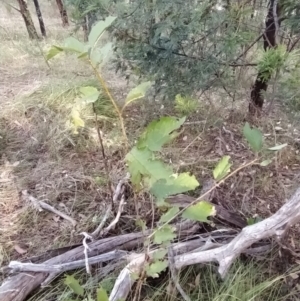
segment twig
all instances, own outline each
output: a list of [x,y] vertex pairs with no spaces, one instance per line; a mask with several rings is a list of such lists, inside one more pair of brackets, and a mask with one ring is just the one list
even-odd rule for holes
[[92,241],[93,241],[93,237],[88,234],[89,233],[83,232],[82,231],[82,235],[84,235],[83,243],[84,249],[83,253],[84,253],[85,260],[83,261],[85,261],[85,265],[87,274],[91,274],[89,263],[88,252],[89,251],[91,250],[88,245],[87,242],[88,239]]
[[180,285],[177,278],[177,274],[176,270],[174,266],[174,253],[172,247],[170,247],[168,248],[168,252],[169,268],[171,273],[171,277],[175,285],[175,286],[180,294],[181,294],[182,298],[186,301],[191,301],[190,297],[186,294]]
[[62,212],[56,209],[50,205],[42,201],[40,201],[31,195],[28,194],[27,190],[23,190],[22,193],[23,197],[32,203],[32,204],[36,209],[40,211],[47,210],[69,221],[75,227],[77,223],[74,219]]
[[[128,172],[125,177],[119,181],[118,185],[117,186],[113,195],[112,202],[114,204],[116,203],[120,196],[123,192],[123,185],[127,182],[130,177],[130,175]],[[112,204],[110,204],[107,209],[105,214],[101,222],[91,235],[92,237],[97,238],[104,226],[106,221],[108,218],[111,212],[112,208]]]
[[118,211],[116,216],[114,220],[105,228],[101,234],[104,235],[105,235],[112,229],[113,229],[119,220],[125,203],[125,199],[124,195],[123,195],[120,202]]

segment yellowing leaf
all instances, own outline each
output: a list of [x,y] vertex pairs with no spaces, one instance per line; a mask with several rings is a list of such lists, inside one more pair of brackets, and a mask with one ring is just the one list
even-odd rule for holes
[[263,145],[263,136],[260,130],[259,130],[255,128],[251,129],[249,124],[247,121],[243,129],[243,134],[250,146],[255,152],[258,152],[262,149]]
[[264,161],[260,163],[260,166],[264,166],[262,167],[268,166],[271,162],[272,164],[272,160],[270,159],[266,159],[268,160],[264,160]]
[[148,81],[140,84],[129,92],[125,101],[125,106],[127,106],[127,105],[135,100],[139,99],[145,96],[145,95],[147,91],[151,86],[151,82]]
[[84,291],[82,287],[79,283],[78,280],[75,279],[74,276],[70,275],[67,275],[64,283],[77,295],[82,296],[84,295]]
[[214,170],[213,171],[213,175],[215,180],[218,181],[225,177],[230,171],[231,164],[229,163],[230,157],[231,156],[224,156],[218,163]]
[[116,17],[110,16],[108,16],[104,21],[100,21],[93,26],[89,35],[88,40],[90,46],[93,47],[94,47],[96,43],[97,43],[101,36],[108,27],[115,21]]
[[162,146],[174,139],[178,134],[175,130],[179,129],[181,125],[185,122],[185,117],[179,119],[172,117],[163,117],[159,120],[153,121],[149,124],[144,132],[141,136],[138,142],[137,146],[140,148],[146,147],[152,151],[161,151]]
[[175,238],[176,238],[176,234],[174,232],[174,228],[169,225],[166,225],[161,228],[157,230],[156,231],[154,235],[154,243],[159,244],[160,244],[171,241]]
[[73,108],[71,114],[72,123],[74,128],[75,134],[77,134],[77,129],[80,127],[84,127],[85,123],[84,122],[81,118],[80,116],[80,112],[77,110],[79,109]]
[[215,209],[213,205],[207,202],[203,201],[189,207],[183,212],[182,217],[193,221],[208,222],[208,217],[211,216],[215,215]]

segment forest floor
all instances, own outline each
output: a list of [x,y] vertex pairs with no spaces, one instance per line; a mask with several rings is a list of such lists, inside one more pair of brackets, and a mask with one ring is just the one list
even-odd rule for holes
[[[0,7],[0,75],[0,213],[0,266],[6,264],[11,260],[21,260],[48,250],[82,242],[81,232],[94,231],[104,215],[109,197],[106,174],[95,130],[92,129],[75,136],[66,127],[71,107],[80,87],[89,84],[97,84],[91,71],[83,64],[71,57],[61,56],[50,62],[50,69],[42,54],[53,44],[61,43],[63,39],[72,33],[72,29],[62,29],[59,18],[50,15],[45,19],[48,36],[46,40],[37,42],[28,40],[22,18],[15,12],[9,12]],[[271,146],[282,143],[288,143],[287,147],[278,153],[274,162],[266,167],[253,166],[238,173],[215,191],[214,202],[242,214],[247,218],[258,216],[262,219],[273,214],[282,206],[298,185],[300,177],[300,156],[299,152],[300,132],[299,122],[286,114],[276,102],[256,124],[264,133],[266,143]],[[247,117],[247,101],[249,89],[245,88],[234,103],[226,97],[222,98],[208,94],[195,113],[189,117],[182,134],[164,150],[164,155],[178,171],[189,171],[194,174],[200,183],[211,177],[212,169],[222,156],[230,154],[234,169],[244,163],[251,161],[254,157],[242,135],[242,129]],[[111,166],[110,177],[114,185],[127,174],[124,162],[123,145],[119,142],[121,133],[109,102],[104,99],[101,105],[102,113],[100,117],[107,155]],[[146,99],[132,106],[124,114],[129,137],[133,141],[150,121],[161,116],[178,114],[171,103],[166,105]],[[78,222],[75,229],[71,223],[47,211],[39,212],[21,197],[24,190],[39,200],[43,200],[69,215]],[[104,75],[117,101],[121,103],[129,90],[126,80],[107,69]],[[122,228],[116,230],[115,234],[125,233],[127,228],[132,229],[132,213],[130,204],[122,222]],[[296,250],[300,248],[300,231],[296,228],[291,231],[288,243]],[[277,250],[281,263],[278,273],[283,273],[294,265],[296,259],[286,261]],[[87,111],[84,118],[88,122],[93,122],[92,112]]]

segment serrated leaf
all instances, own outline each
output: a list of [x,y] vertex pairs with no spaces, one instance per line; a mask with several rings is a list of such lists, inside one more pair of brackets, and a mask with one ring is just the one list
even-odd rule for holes
[[213,173],[214,178],[216,181],[220,181],[223,178],[230,172],[230,167],[233,165],[229,163],[230,157],[231,156],[225,156],[221,158],[221,159],[218,163],[216,167],[214,168]]
[[160,260],[164,258],[168,252],[166,249],[160,249],[152,254],[154,255],[152,256],[155,261],[158,260]]
[[96,43],[97,43],[101,36],[108,27],[115,21],[116,17],[110,16],[108,16],[104,21],[100,21],[93,26],[89,35],[88,40],[90,46],[94,47]]
[[86,52],[86,48],[85,45],[75,38],[73,37],[68,37],[65,41],[63,49],[67,51],[69,51],[81,54],[84,52]]
[[56,56],[57,54],[61,53],[64,49],[62,47],[56,46],[53,45],[48,52],[46,56],[46,60],[48,61],[49,60]]
[[135,100],[139,99],[144,97],[147,91],[151,86],[151,82],[149,80],[148,82],[144,82],[140,84],[136,87],[131,90],[128,94],[125,101],[125,106],[126,106]]
[[154,158],[152,152],[146,149],[138,149],[137,147],[133,147],[131,151],[125,157],[131,177],[131,181],[136,186],[140,184],[143,177],[147,177],[147,183],[150,187],[157,181],[162,178],[169,178],[172,174],[172,169],[166,165],[162,162]]
[[162,146],[174,139],[178,134],[175,130],[179,129],[181,125],[185,122],[185,117],[179,119],[172,117],[163,117],[159,120],[153,121],[149,124],[144,132],[141,136],[137,144],[138,148],[146,147],[152,151],[161,151]]
[[162,244],[162,243],[171,241],[176,238],[176,234],[174,232],[174,228],[169,225],[166,225],[161,228],[157,230],[156,231],[154,235],[154,243],[158,244]]
[[164,199],[169,196],[193,190],[199,186],[199,182],[197,180],[194,175],[190,175],[189,173],[183,173],[179,174],[174,174],[171,176],[167,178],[161,179],[155,182],[152,186],[150,190],[150,191],[154,196],[160,200]]
[[262,167],[268,166],[271,162],[272,164],[272,160],[270,159],[266,159],[268,160],[264,160],[264,161],[260,163],[260,166],[264,166]]
[[277,145],[273,147],[267,149],[273,151],[278,151],[282,149],[288,145],[286,142],[285,144]]
[[77,295],[82,296],[84,295],[84,290],[82,286],[79,283],[77,279],[75,279],[73,275],[67,275],[64,283]]
[[215,207],[211,204],[207,202],[203,201],[189,207],[183,212],[182,217],[193,221],[208,222],[208,217],[211,216],[215,215]]
[[251,129],[249,124],[247,121],[243,129],[243,134],[250,146],[255,152],[259,152],[262,149],[263,145],[263,136],[261,132],[261,131],[256,128]]
[[102,66],[110,59],[113,54],[113,44],[110,42],[109,42],[99,49],[92,51],[91,55],[91,59],[92,63],[96,66],[100,65]]
[[161,261],[159,260],[151,264],[147,267],[146,268],[146,272],[148,276],[154,278],[158,278],[160,273],[165,270],[168,266],[168,260]]
[[102,288],[98,288],[97,291],[97,301],[108,301],[109,299],[107,294],[105,290],[101,287]]
[[175,207],[170,208],[166,213],[161,216],[160,221],[160,222],[164,223],[167,222],[176,216],[176,215],[179,211],[179,207],[173,206]]
[[87,87],[82,87],[80,88],[80,92],[82,95],[82,100],[86,102],[87,103],[94,103],[98,98],[100,94],[100,93],[95,87],[89,86],[85,86]]

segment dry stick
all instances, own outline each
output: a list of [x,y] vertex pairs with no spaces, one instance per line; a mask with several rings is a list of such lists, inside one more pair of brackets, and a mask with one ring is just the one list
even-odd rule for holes
[[40,201],[31,195],[28,194],[27,190],[23,190],[22,193],[23,197],[32,203],[34,207],[40,211],[45,210],[47,210],[67,220],[72,223],[73,226],[75,227],[77,223],[74,219],[62,212],[56,209],[50,205],[42,201]]
[[[128,172],[125,177],[119,181],[119,182],[115,190],[112,201],[113,201],[114,205],[116,203],[120,196],[123,192],[122,189],[124,184],[129,180],[130,176],[130,175]],[[102,236],[103,234],[101,231],[102,229],[103,228],[105,223],[109,216],[112,208],[111,204],[110,204],[100,224],[99,225],[91,235],[93,238],[97,238],[99,235],[101,233]],[[106,228],[104,231],[104,232],[108,232]]]
[[292,197],[272,216],[260,222],[250,226],[245,227],[238,236],[234,238],[231,242],[221,247],[212,250],[196,252],[178,256],[175,257],[175,267],[178,269],[190,265],[215,261],[219,263],[219,273],[224,278],[233,262],[240,254],[254,243],[264,238],[268,238],[274,236],[280,239],[289,228],[300,221],[300,189],[299,187]]
[[[52,265],[47,264],[43,264],[23,263],[16,261],[11,261],[8,266],[12,272],[39,272],[60,273],[76,269],[83,267],[86,263],[84,259],[83,260],[79,260],[67,263],[57,264]],[[94,264],[102,262],[106,262],[111,260],[125,258],[128,252],[120,250],[116,250],[110,252],[89,258],[89,263]]]
[[91,250],[88,245],[87,242],[87,240],[89,240],[93,241],[93,237],[92,237],[88,234],[86,232],[82,232],[82,235],[84,235],[84,238],[82,243],[84,248],[84,251],[83,251],[85,259],[84,258],[85,262],[85,265],[87,274],[91,274],[89,263],[88,252],[89,251]]

